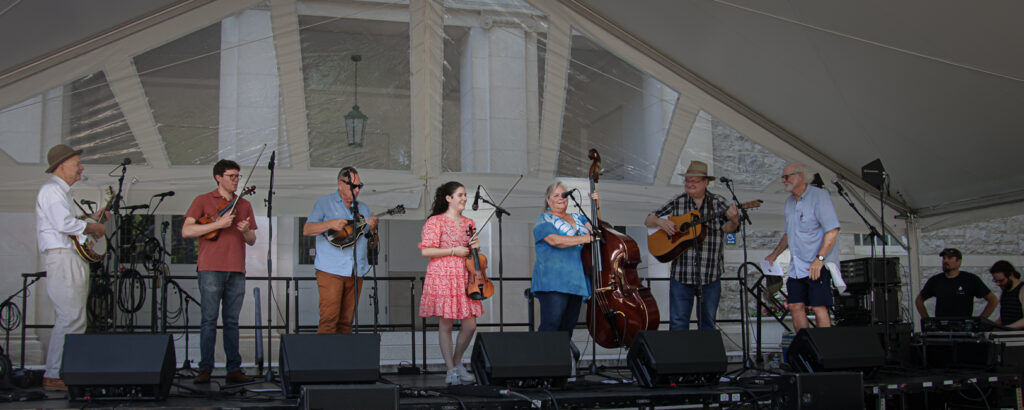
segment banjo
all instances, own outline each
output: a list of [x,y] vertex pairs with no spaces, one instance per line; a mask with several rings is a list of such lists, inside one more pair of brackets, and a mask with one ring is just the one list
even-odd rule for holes
[[[99,262],[103,257],[107,250],[107,241],[106,237],[102,235],[88,234],[83,234],[77,235],[69,235],[70,238],[76,251],[82,259],[89,263]],[[112,187],[108,186],[105,191],[107,198],[107,203],[99,210],[100,214],[100,220],[96,220],[88,216],[89,214],[79,205],[77,201],[75,203],[83,213],[79,218],[89,223],[103,223],[106,209],[108,209],[113,199],[113,194]]]

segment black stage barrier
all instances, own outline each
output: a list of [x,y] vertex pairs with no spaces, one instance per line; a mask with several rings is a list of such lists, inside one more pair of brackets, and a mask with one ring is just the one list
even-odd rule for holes
[[788,349],[786,361],[794,370],[802,372],[813,372],[843,370],[872,370],[885,364],[885,355],[879,339],[873,328],[867,327],[830,327],[828,328],[802,328],[793,339]]
[[477,333],[471,357],[471,363],[475,376],[481,385],[506,386],[551,386],[558,387],[564,385],[572,373],[573,359],[569,345],[569,335],[565,332],[506,332],[502,333]]
[[70,400],[163,400],[167,398],[175,370],[175,355],[170,334],[70,334],[65,337],[64,354],[62,360],[62,376],[67,386]]
[[376,334],[307,334],[303,335],[282,335],[280,350],[282,389],[287,397],[298,396],[300,387],[304,385],[317,384],[362,383],[376,382],[380,376],[380,336]]
[[782,409],[805,410],[819,409],[824,410],[847,409],[861,409],[865,408],[863,380],[862,374],[858,372],[829,372],[827,373],[801,373],[781,375],[773,380],[775,394],[772,401],[774,408]]
[[303,410],[326,409],[351,410],[397,410],[399,406],[399,392],[398,385],[392,384],[363,384],[359,385],[317,385],[303,386],[298,408]]
[[708,385],[717,384],[720,377],[727,371],[727,359],[721,333],[717,330],[690,330],[686,331],[642,331],[638,333],[627,356],[627,363],[638,384],[648,388],[673,384],[678,385]]

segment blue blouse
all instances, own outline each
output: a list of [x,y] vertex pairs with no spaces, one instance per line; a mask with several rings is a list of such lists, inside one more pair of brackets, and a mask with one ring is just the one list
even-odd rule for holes
[[566,248],[559,248],[550,245],[543,239],[552,234],[567,236],[583,236],[591,234],[586,227],[586,219],[580,214],[570,214],[575,221],[576,227],[555,215],[545,212],[538,216],[534,228],[536,262],[534,266],[531,286],[532,292],[558,292],[582,296],[587,299],[591,294],[591,284],[584,273],[581,258],[581,252],[583,245],[579,245]]

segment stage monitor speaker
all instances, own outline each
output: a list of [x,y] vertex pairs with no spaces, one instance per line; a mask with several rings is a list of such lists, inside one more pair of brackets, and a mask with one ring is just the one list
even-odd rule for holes
[[353,410],[397,410],[399,406],[399,396],[398,385],[392,384],[356,384],[352,385],[317,385],[303,386],[298,408],[305,410],[326,409]]
[[168,396],[174,374],[176,361],[171,335],[165,334],[68,334],[65,338],[62,362],[62,377],[68,388],[70,400],[164,400]]
[[883,365],[885,361],[885,354],[881,343],[874,329],[869,327],[831,327],[827,328],[802,328],[796,335],[788,348],[786,361],[797,372],[812,372],[846,370],[872,370]]
[[791,410],[808,410],[861,409],[865,408],[862,374],[857,372],[832,372],[828,373],[799,373],[787,374],[771,379],[774,381],[773,408]]
[[287,397],[295,397],[299,395],[301,386],[315,384],[366,383],[376,382],[380,377],[380,336],[376,334],[286,334],[281,336],[280,354],[282,389]]
[[727,360],[722,336],[718,330],[690,330],[686,331],[642,331],[637,334],[627,356],[627,363],[638,384],[649,388],[671,384],[696,385],[708,385],[717,384],[721,376],[727,369]]
[[505,332],[501,333],[478,333],[472,350],[471,365],[478,382],[482,385],[517,387],[541,387],[545,386],[560,387],[564,385],[572,373],[573,359],[569,345],[570,341],[568,332]]

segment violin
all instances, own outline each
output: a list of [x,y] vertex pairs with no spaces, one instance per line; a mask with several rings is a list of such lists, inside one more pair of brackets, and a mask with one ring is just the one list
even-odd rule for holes
[[[239,199],[247,195],[254,194],[256,187],[254,185],[244,189],[232,201],[224,200],[218,205],[218,212],[214,215],[202,215],[197,222],[197,224],[204,225],[212,222],[225,215],[233,213]],[[217,239],[219,235],[220,229],[205,234],[201,237],[212,241]]]
[[466,292],[469,298],[475,300],[483,300],[492,296],[494,292],[494,286],[491,280],[486,276],[487,258],[483,255],[479,253],[479,249],[471,247],[470,243],[476,232],[474,226],[467,227],[467,234],[470,239],[467,243],[467,246],[470,250],[470,255],[466,259],[466,266],[468,274],[468,282]]

